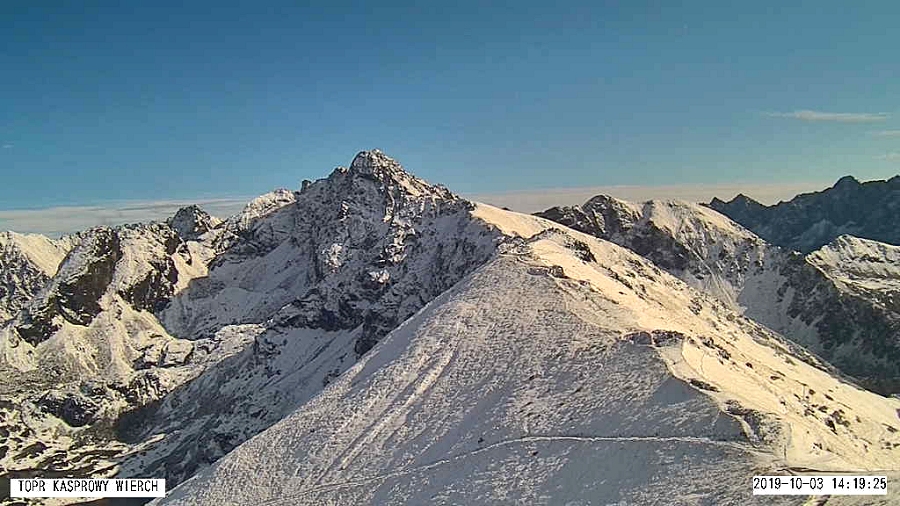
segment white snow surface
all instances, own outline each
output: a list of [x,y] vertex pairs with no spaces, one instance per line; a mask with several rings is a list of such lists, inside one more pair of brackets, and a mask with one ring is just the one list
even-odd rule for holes
[[599,194],[581,206],[551,209],[542,214],[596,236],[610,240],[642,255],[693,287],[714,296],[730,307],[830,360],[842,370],[884,391],[894,391],[897,374],[896,358],[900,352],[900,295],[897,291],[895,248],[845,238],[807,258],[770,244],[726,217],[705,206],[680,201],[651,201],[636,205]]
[[[900,437],[897,433],[899,400],[880,397],[834,378],[816,360],[711,297],[699,293],[626,249],[573,231],[547,231],[558,226],[548,221],[478,205],[472,214],[508,233],[530,238],[507,242],[499,255],[419,311],[328,387],[287,417],[222,458],[154,504],[485,504],[508,503],[549,504],[750,504],[749,476],[793,469],[877,471],[900,469]],[[586,244],[596,261],[585,261],[576,254]],[[782,504],[799,504],[801,498],[780,498]]]
[[55,241],[44,236],[35,234],[20,234],[12,232],[2,232],[0,236],[0,324],[13,318],[57,271],[59,265],[71,246],[67,241]]
[[71,246],[64,241],[58,241],[39,234],[21,234],[13,232],[2,232],[0,236],[0,248],[15,247],[46,275],[51,276],[55,274],[60,263]]
[[900,247],[879,242],[847,235],[843,235],[818,250],[807,255],[807,260],[824,272],[848,291],[878,302],[895,311],[900,311]]

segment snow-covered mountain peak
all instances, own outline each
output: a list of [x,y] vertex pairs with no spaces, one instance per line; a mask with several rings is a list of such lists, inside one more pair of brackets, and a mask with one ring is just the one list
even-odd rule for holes
[[0,236],[0,324],[9,320],[36,295],[56,272],[70,246],[69,241],[55,241],[41,235],[27,234],[20,234],[12,232],[2,232]]
[[255,198],[248,203],[239,214],[231,217],[227,220],[228,227],[236,231],[248,229],[254,221],[296,201],[297,197],[297,193],[285,188],[279,188]]
[[900,290],[900,247],[872,240],[859,238],[849,235],[841,235],[830,243],[806,256],[809,261],[830,275],[840,278],[846,281],[863,280],[879,280],[884,283],[892,284]]
[[[833,369],[747,317],[794,339],[817,324],[823,339],[803,341],[856,351],[850,344],[874,342],[867,333],[835,340],[835,322],[883,336],[898,335],[883,319],[850,305],[801,255],[784,254],[710,209],[678,201],[625,202],[602,194],[579,206],[555,209],[555,222],[470,202],[414,176],[381,151],[361,151],[350,164],[315,182],[304,181],[298,191],[279,189],[256,198],[222,224],[194,205],[184,208],[166,222],[92,229],[58,241],[47,254],[41,239],[2,235],[0,269],[33,274],[33,294],[18,289],[21,276],[10,281],[27,304],[0,332],[0,433],[10,433],[0,470],[28,473],[47,468],[101,475],[165,477],[174,486],[300,408],[273,431],[281,446],[264,435],[239,449],[213,472],[247,464],[264,481],[287,469],[291,488],[322,497],[295,502],[327,503],[329,490],[355,487],[394,494],[391,479],[413,487],[405,503],[541,503],[540,497],[564,498],[540,483],[579,483],[564,493],[641,503],[646,484],[667,495],[675,480],[643,483],[652,476],[673,476],[660,463],[682,453],[688,462],[677,471],[685,477],[750,475],[761,453],[769,464],[873,469],[893,467],[900,445],[894,429],[897,404],[843,382]],[[459,462],[520,473],[488,475],[492,483],[531,480],[520,500],[482,479],[459,481]],[[863,250],[885,255],[846,237],[821,254],[835,265]],[[650,471],[619,487],[619,459],[619,455]],[[463,495],[437,489],[450,482],[474,486]],[[364,503],[366,491],[331,502]],[[746,486],[734,483],[731,498],[747,496]],[[224,501],[256,503],[241,492]],[[876,363],[900,363],[885,354]],[[78,434],[100,435],[87,444]],[[213,488],[238,483],[231,476]],[[439,485],[418,488],[416,479]],[[385,479],[385,489],[367,486]]]
[[433,185],[407,172],[400,163],[379,150],[375,149],[368,151],[362,151],[355,156],[348,169],[339,168],[335,172],[340,174],[372,180],[382,185],[386,188],[396,188],[409,195],[419,197],[428,195],[440,198],[450,199],[455,198],[447,189],[439,185]]
[[874,301],[900,315],[900,247],[872,240],[864,239],[848,235],[843,235],[818,250],[807,255],[807,261],[822,271],[843,288],[869,300]]
[[378,149],[362,151],[356,155],[350,165],[350,170],[355,171],[360,174],[373,175],[393,172],[394,173],[403,172],[401,165],[395,160],[391,158]]
[[169,226],[173,228],[180,238],[186,241],[191,240],[196,240],[204,234],[210,231],[219,225],[223,221],[210,215],[196,204],[180,208],[173,217],[168,220]]

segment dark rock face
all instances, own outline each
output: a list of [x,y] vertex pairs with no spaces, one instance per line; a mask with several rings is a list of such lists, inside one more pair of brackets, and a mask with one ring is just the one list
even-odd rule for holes
[[0,233],[0,324],[11,319],[49,282],[50,278],[35,265],[10,241],[4,241]]
[[99,300],[111,282],[115,271],[115,266],[122,254],[118,235],[110,228],[97,228],[86,233],[80,244],[73,249],[63,261],[57,274],[52,281],[43,297],[32,304],[24,311],[15,327],[19,335],[31,344],[36,344],[47,339],[59,328],[53,321],[54,317],[59,316],[76,325],[88,325],[101,310]]
[[198,206],[192,205],[178,210],[174,216],[167,221],[169,225],[183,241],[196,240],[201,236],[216,227],[216,220]]
[[178,279],[178,273],[171,255],[175,253],[181,241],[171,227],[159,224],[151,224],[121,228],[119,234],[125,233],[129,237],[136,237],[161,246],[155,254],[146,254],[142,262],[146,262],[144,276],[135,282],[119,287],[118,293],[136,309],[154,312],[160,311],[168,302],[174,292],[174,286]]
[[46,394],[38,401],[38,405],[45,411],[62,420],[72,427],[81,427],[93,422],[96,418],[99,409],[98,405],[85,396],[75,393],[64,393],[55,391],[51,391]]
[[[814,327],[819,337],[821,348],[816,351],[846,374],[855,377],[869,387],[875,387],[887,380],[896,381],[900,376],[900,315],[869,300],[841,290],[833,281],[798,255],[781,265],[779,273],[787,280],[778,291],[771,295],[780,301],[788,297],[787,290],[791,290],[786,314]],[[880,393],[893,393],[880,388],[873,388]]]
[[[99,229],[94,236],[83,242],[63,263],[61,270],[66,269],[63,279],[57,286],[56,301],[64,317],[76,324],[87,325],[101,310],[99,300],[112,280],[116,263],[122,256],[118,234],[108,229]],[[68,259],[73,259],[72,264],[67,264]]]
[[178,274],[171,256],[176,250],[181,241],[169,226],[156,223],[143,225],[125,225],[114,229],[102,227],[84,232],[78,245],[72,249],[62,262],[55,277],[46,284],[47,288],[21,312],[15,323],[15,329],[21,338],[32,344],[44,341],[59,329],[58,316],[74,325],[88,326],[103,309],[100,302],[119,271],[121,279],[113,289],[136,310],[159,311],[171,298]]
[[688,267],[691,253],[685,246],[674,239],[670,233],[661,229],[652,222],[638,224],[641,220],[641,216],[618,200],[605,195],[598,195],[587,201],[583,206],[569,207],[555,207],[535,214],[587,234],[622,245],[649,259],[660,267],[670,271],[682,271]]
[[818,192],[798,195],[790,201],[767,207],[741,194],[728,202],[716,199],[708,203],[709,207],[729,217],[773,244],[805,253],[818,249],[841,235],[846,234],[896,245],[900,244],[900,229],[897,218],[900,214],[900,175],[885,181],[872,181],[861,183],[850,176],[844,176],[831,188]]

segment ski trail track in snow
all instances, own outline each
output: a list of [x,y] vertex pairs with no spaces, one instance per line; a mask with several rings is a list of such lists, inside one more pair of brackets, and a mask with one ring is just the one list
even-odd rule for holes
[[[517,438],[500,441],[472,451],[466,452],[428,464],[360,479],[331,483],[326,483],[276,498],[258,502],[259,506],[295,504],[290,500],[318,492],[324,492],[367,485],[371,483],[404,476],[441,467],[470,457],[497,449],[530,443],[545,442],[595,443],[626,443],[630,442],[647,443],[676,443],[717,446],[747,453],[757,453],[752,445],[701,437],[682,436],[670,437],[646,436],[594,436],[572,435],[530,435]],[[344,466],[350,459],[344,458],[341,462]]]

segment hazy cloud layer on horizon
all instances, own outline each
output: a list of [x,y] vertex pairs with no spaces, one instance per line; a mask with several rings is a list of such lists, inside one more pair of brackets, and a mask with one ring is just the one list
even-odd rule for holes
[[129,223],[156,221],[162,221],[174,215],[179,208],[195,203],[212,215],[223,218],[238,213],[251,198],[234,198],[228,199],[185,201],[129,201],[103,206],[72,206],[27,210],[0,210],[0,230],[10,230],[22,233],[38,233],[55,237],[97,226],[113,226]]
[[595,195],[604,194],[624,200],[638,202],[650,200],[681,200],[695,202],[709,202],[712,198],[717,197],[726,201],[741,193],[767,205],[790,199],[799,193],[820,191],[831,186],[832,182],[805,182],[803,183],[768,184],[730,184],[696,185],[642,186],[605,186],[578,188],[552,189],[537,192],[528,191],[499,194],[490,194],[470,195],[468,198],[500,207],[505,207],[522,212],[536,212],[555,206],[563,206],[580,205]]
[[[783,200],[788,200],[798,193],[821,190],[831,186],[828,181],[784,184],[729,184],[707,185],[633,186],[602,186],[502,193],[468,194],[465,198],[526,213],[541,211],[553,206],[580,205],[594,195],[605,194],[628,201],[641,201],[657,199],[683,200],[697,202],[707,202],[714,197],[729,200],[741,192],[767,205]],[[112,226],[130,223],[166,220],[181,207],[195,203],[214,216],[224,218],[239,212],[251,197],[209,200],[185,201],[130,201],[102,206],[79,206],[26,210],[0,210],[0,230],[11,230],[22,233],[39,233],[54,237],[96,226]]]

